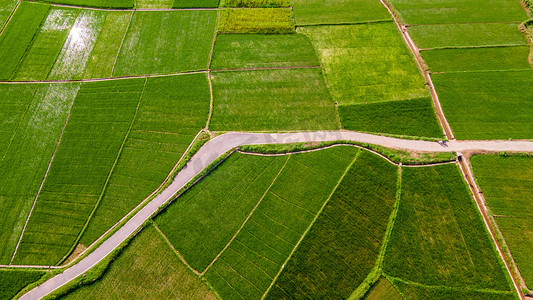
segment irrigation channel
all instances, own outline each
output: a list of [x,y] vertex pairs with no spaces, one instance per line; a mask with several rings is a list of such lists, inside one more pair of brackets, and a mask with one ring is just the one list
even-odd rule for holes
[[[279,133],[244,133],[232,132],[223,134],[212,139],[199,150],[176,176],[170,185],[140,210],[119,229],[92,252],[64,271],[23,295],[20,299],[38,299],[42,298],[88,271],[104,259],[132,235],[163,206],[176,197],[176,193],[197,175],[218,158],[236,147],[246,145],[271,144],[282,144],[302,142],[324,142],[347,141],[371,144],[392,148],[418,152],[455,152],[459,153],[476,151],[485,152],[500,152],[504,151],[517,152],[533,152],[533,141],[461,141],[453,140],[445,144],[432,141],[409,140],[348,131],[321,131],[317,132]],[[462,159],[461,168],[465,177],[471,188],[481,213],[496,244],[501,257],[503,258],[503,254],[488,223],[484,205],[480,201],[477,188],[472,178],[468,165]],[[508,270],[515,284],[515,288],[518,286],[504,258]]]

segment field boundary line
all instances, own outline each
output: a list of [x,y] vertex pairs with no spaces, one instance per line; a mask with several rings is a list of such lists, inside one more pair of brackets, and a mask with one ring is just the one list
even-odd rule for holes
[[493,229],[490,224],[490,220],[488,217],[488,213],[478,186],[474,179],[473,175],[466,158],[463,156],[457,156],[464,158],[459,160],[459,167],[463,174],[464,179],[473,197],[479,212],[480,212],[486,228],[493,241],[493,245],[494,245],[510,277],[516,291],[520,299],[525,300],[525,298],[515,277],[505,257],[501,246],[496,237]]
[[409,285],[413,285],[415,286],[422,287],[430,289],[445,289],[449,290],[462,291],[466,290],[469,291],[485,293],[506,294],[512,294],[512,291],[508,291],[488,289],[478,288],[462,287],[458,287],[438,285],[429,285],[418,282],[408,280],[386,274],[383,274],[387,277],[396,281],[399,281]]
[[374,150],[367,148],[363,146],[339,141],[339,142],[317,148],[298,151],[291,151],[283,153],[266,153],[250,152],[241,150],[237,147],[236,151],[242,154],[250,155],[263,156],[282,156],[294,154],[298,154],[317,151],[328,149],[333,147],[342,146],[352,146],[372,153],[384,159],[388,162],[396,166],[402,165],[402,167],[409,167],[413,168],[420,167],[428,167],[440,165],[451,164],[458,162],[455,160],[440,162],[435,162],[423,164],[408,164],[396,163],[386,156]]
[[378,255],[378,260],[377,264],[379,271],[382,271],[383,267],[384,260],[386,252],[392,233],[393,229],[395,225],[397,216],[399,209],[401,199],[402,187],[402,182],[403,184],[402,177],[403,167],[401,162],[398,167],[398,173],[397,186],[396,197],[395,201],[388,223],[384,239],[383,244]]
[[320,65],[309,65],[307,66],[288,66],[268,67],[260,67],[242,68],[238,68],[218,69],[213,69],[209,71],[216,72],[232,72],[247,71],[251,71],[272,70],[282,70],[301,69],[322,68]]
[[390,5],[383,0],[380,0],[381,4],[387,9],[393,18],[395,24],[397,28],[400,32],[403,40],[407,45],[411,52],[414,56],[415,60],[420,71],[423,75],[427,82],[432,98],[436,114],[439,121],[444,134],[447,139],[454,140],[455,138],[453,134],[452,130],[445,116],[441,105],[435,88],[430,75],[424,67],[423,60],[418,49],[416,45],[410,36],[407,30],[407,26],[402,26],[397,16],[392,9]]
[[155,222],[151,221],[153,227],[158,231],[161,236],[165,241],[169,247],[180,260],[185,264],[187,268],[197,275],[199,276],[200,272],[195,269],[191,266],[188,263],[183,256],[172,244],[168,239],[166,235],[162,232]]
[[211,71],[210,67],[211,65],[214,52],[215,43],[218,36],[218,25],[220,17],[220,10],[217,10],[217,15],[211,47],[208,58],[207,67],[206,65],[207,74],[206,74],[209,86],[210,96],[210,104],[208,117],[206,123],[205,130],[209,131],[209,126],[212,116],[213,112],[214,98]]
[[145,80],[142,91],[139,97],[136,109],[131,121],[129,128],[124,137],[113,164],[110,169],[105,182],[102,188],[102,190],[91,212],[76,239],[67,253],[60,260],[57,264],[62,263],[72,252],[81,238],[89,224],[100,203],[103,198],[108,186],[109,181],[113,174],[115,168],[122,153],[125,144],[131,132],[138,113],[139,109],[146,87],[147,79]]
[[259,206],[260,205],[271,188],[277,180],[280,174],[281,174],[290,158],[290,156],[287,156],[287,158],[275,177],[273,179],[271,183],[265,191],[262,196],[250,212],[247,217],[233,236],[224,247],[217,255],[207,267],[202,271],[200,275],[204,275],[210,268],[219,258],[225,251],[235,239],[247,223],[255,211]]
[[110,77],[113,77],[114,70],[117,62],[124,43],[126,37],[129,31],[130,25],[131,27],[132,20],[134,16],[134,11],[132,11],[130,15],[129,21],[125,31],[116,55],[111,71]]
[[3,34],[4,30],[7,26],[8,24],[11,20],[16,11],[20,5],[20,4],[22,0],[18,0],[14,8],[11,12],[7,20],[5,21],[0,30],[0,37]]
[[[71,113],[72,109],[74,106],[77,95],[81,87],[79,86],[74,97],[70,108],[63,126],[59,137],[50,160],[45,173],[35,197],[29,213],[27,217],[16,246],[10,261],[9,266],[13,262],[21,242],[22,238],[35,206],[43,186],[51,167],[52,163],[53,162],[64,133],[66,127],[68,123]],[[36,93],[37,89],[36,87],[35,91]],[[33,99],[29,102],[33,102]]]
[[42,84],[65,83],[75,83],[96,82],[107,81],[132,79],[147,78],[167,77],[178,76],[207,73],[207,70],[200,70],[194,71],[183,72],[164,74],[152,74],[138,75],[124,76],[112,77],[96,78],[76,79],[54,80],[38,80],[16,81],[0,81],[1,84]]
[[262,296],[261,300],[265,299],[266,296],[269,292],[281,274],[289,260],[290,260],[297,249],[317,220],[327,205],[348,172],[355,163],[362,152],[360,149],[354,156],[354,159],[347,166],[343,173],[340,177],[337,183],[334,187],[326,200],[325,200],[320,209],[315,215],[315,216],[301,236],[300,238],[287,257],[283,264],[274,278],[267,289]]

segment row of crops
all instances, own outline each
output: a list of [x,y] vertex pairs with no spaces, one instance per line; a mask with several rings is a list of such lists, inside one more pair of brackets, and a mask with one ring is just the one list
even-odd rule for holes
[[[71,299],[97,298],[102,291],[117,296],[125,294],[139,296],[187,295],[236,299],[329,297],[346,298],[351,296],[371,298],[383,284],[392,285],[392,292],[408,298],[438,297],[442,299],[453,297],[512,299],[512,286],[458,168],[455,164],[420,167],[398,167],[378,155],[350,146],[338,146],[307,153],[271,156],[234,153],[155,218],[109,267],[108,271],[102,278],[67,295]],[[158,246],[157,255],[149,250]],[[140,286],[135,278],[143,279]]]

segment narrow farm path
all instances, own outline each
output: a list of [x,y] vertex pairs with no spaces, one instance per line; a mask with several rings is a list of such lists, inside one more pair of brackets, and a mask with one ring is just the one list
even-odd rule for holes
[[105,258],[115,249],[139,229],[162,206],[171,200],[179,190],[217,158],[233,148],[244,145],[263,144],[277,144],[305,142],[353,141],[412,151],[429,152],[456,152],[479,151],[495,152],[508,151],[533,152],[533,141],[450,141],[447,146],[443,146],[436,142],[413,140],[408,140],[348,131],[320,131],[318,132],[279,133],[242,133],[234,132],[221,135],[208,142],[196,153],[182,170],[177,175],[170,186],[163,191],[136,214],[122,227],[86,257],[60,274],[50,279],[21,297],[21,299],[39,299],[45,296],[86,272]]

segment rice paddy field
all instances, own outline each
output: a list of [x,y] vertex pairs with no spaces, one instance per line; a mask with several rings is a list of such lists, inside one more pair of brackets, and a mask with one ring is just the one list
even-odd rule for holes
[[533,214],[531,207],[533,185],[533,176],[532,172],[533,158],[526,156],[475,155],[472,159],[472,163],[477,179],[486,199],[490,211],[502,234],[517,266],[529,289],[533,288],[533,274],[531,270],[532,255],[530,250],[533,244],[533,224],[530,219]]
[[[456,297],[503,299],[513,298],[510,282],[498,257],[457,166],[453,164],[416,167],[395,165],[376,154],[350,146],[337,146],[307,153],[267,156],[235,152],[153,219],[153,223],[143,230],[111,265],[103,277],[94,283],[76,290],[66,297],[84,298],[99,290],[113,294],[119,291],[145,293],[144,289],[153,277],[152,273],[176,267],[190,275],[181,275],[186,285],[175,285],[179,292],[188,289],[193,282],[200,282],[218,297],[236,299],[278,299],[320,297],[383,299],[436,297],[441,300]],[[130,285],[142,265],[145,269],[143,285]],[[147,254],[155,250],[162,258],[153,263],[155,257]],[[165,262],[167,255],[177,261],[168,266]],[[130,265],[134,254],[135,260],[132,271],[121,264]],[[169,285],[158,289],[158,293],[168,291]]]
[[[341,130],[432,141],[447,139],[439,119],[445,118],[457,140],[528,140],[533,132],[533,71],[530,28],[525,21],[532,16],[518,0],[185,0],[0,0],[0,249],[0,299],[16,298],[95,248],[103,237],[170,183],[177,172],[205,142],[227,132],[297,132]],[[372,299],[517,299],[513,284],[458,165],[454,162],[423,165],[424,158],[455,157],[455,153],[418,153],[365,145],[378,152],[352,145],[305,143],[240,148],[221,158],[155,214],[115,254],[53,297],[72,299],[126,298],[231,299],[301,299],[305,298]],[[473,174],[485,197],[490,220],[510,264],[517,267],[524,291],[533,289],[533,229],[531,204],[533,159],[529,154],[473,155]]]

